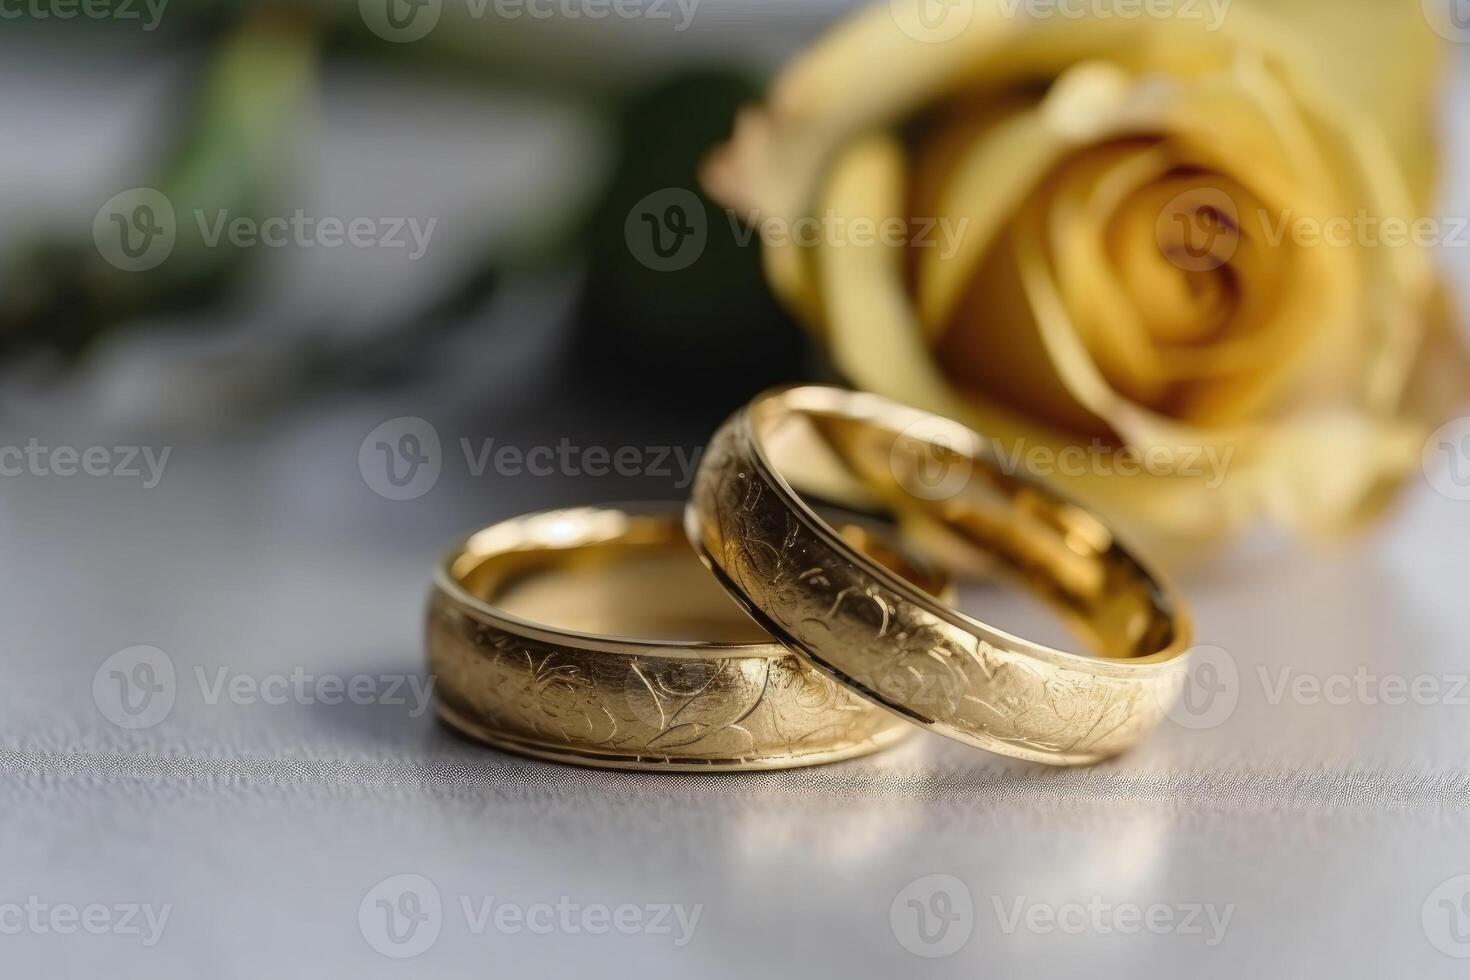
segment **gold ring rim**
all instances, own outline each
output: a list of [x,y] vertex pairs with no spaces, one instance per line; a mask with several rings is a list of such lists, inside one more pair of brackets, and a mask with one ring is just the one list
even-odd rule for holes
[[488,526],[461,539],[457,545],[442,556],[434,569],[433,586],[482,620],[544,643],[570,645],[597,652],[627,655],[656,655],[663,658],[697,660],[719,657],[778,659],[790,656],[791,652],[774,638],[769,643],[742,643],[614,636],[552,626],[515,615],[471,593],[455,573],[454,566],[471,551],[477,538],[506,525],[559,515],[574,519],[580,516],[619,515],[641,520],[658,520],[679,512],[678,506],[645,502],[551,508],[515,516]]
[[[1077,670],[1094,670],[1116,667],[1124,671],[1172,663],[1189,650],[1194,624],[1182,595],[1165,574],[1141,556],[1136,549],[1119,540],[1115,530],[1108,524],[1115,546],[1152,586],[1160,609],[1175,625],[1175,639],[1165,648],[1149,655],[1114,659],[1075,653],[1022,637],[973,618],[946,600],[918,588],[878,564],[855,556],[871,566],[870,574],[883,579],[909,601],[922,605],[932,614],[949,620],[959,627],[993,632]],[[893,430],[893,422],[904,421],[904,425],[935,420],[975,434],[962,424],[873,393],[846,389],[828,385],[797,384],[767,390],[755,396],[742,412],[754,450],[763,468],[763,476],[775,483],[812,531],[826,539],[829,546],[846,551],[853,550],[786,479],[772,461],[749,416],[749,410],[771,399],[812,398],[811,403],[793,406],[802,410],[818,409],[833,410],[833,406],[872,406],[872,413],[860,418],[871,425],[880,414],[892,416],[893,421],[883,420],[882,428]],[[1037,493],[1092,513],[1057,489],[1027,473],[1006,473],[1014,483],[1024,484]],[[998,465],[981,440],[976,445],[987,454],[986,465]]]
[[[822,411],[859,426],[876,427],[895,438],[914,422],[936,420],[972,437],[967,444],[983,450],[983,439],[960,424],[874,394],[821,385],[796,385],[763,392],[731,416],[711,440],[693,484],[684,527],[693,547],[721,583],[762,626],[836,682],[918,726],[998,754],[1054,765],[1088,764],[1126,751],[1157,725],[1173,700],[1191,642],[1192,625],[1183,596],[1090,511],[1038,479],[1006,472],[1007,485],[1086,517],[1107,533],[1107,569],[1132,573],[1139,601],[1147,603],[1152,626],[1167,633],[1161,646],[1138,655],[1088,656],[1040,643],[989,625],[891,575],[850,548],[790,482],[765,447],[755,418],[758,412]],[[977,452],[973,462],[994,469],[998,462]]]
[[692,774],[702,773],[779,771],[826,765],[866,757],[900,744],[913,734],[912,726],[891,725],[871,737],[843,748],[808,753],[744,758],[733,756],[702,760],[669,756],[662,757],[632,754],[602,753],[548,745],[499,733],[441,702],[435,706],[439,720],[460,736],[530,760],[614,771],[635,771]]
[[[477,742],[539,760],[604,769],[673,772],[762,771],[825,764],[868,755],[898,743],[912,728],[844,690],[774,639],[759,643],[647,639],[591,633],[533,621],[502,608],[494,600],[521,566],[484,564],[509,558],[557,569],[557,546],[537,543],[560,538],[558,525],[568,524],[565,553],[606,544],[609,556],[626,552],[629,542],[679,550],[699,576],[706,575],[684,538],[678,505],[612,504],[603,506],[550,509],[503,520],[469,536],[436,566],[426,619],[426,648],[435,686],[437,716],[447,727]],[[745,618],[733,602],[726,611],[734,622]],[[725,595],[711,580],[710,591],[723,605]],[[495,551],[518,539],[520,550]]]

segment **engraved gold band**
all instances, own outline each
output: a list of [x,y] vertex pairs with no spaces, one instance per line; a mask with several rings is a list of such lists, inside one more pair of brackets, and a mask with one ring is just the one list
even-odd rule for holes
[[[829,762],[869,753],[902,739],[912,726],[850,694],[817,673],[751,623],[700,567],[683,536],[676,509],[578,508],[523,516],[484,529],[449,556],[437,571],[428,614],[427,645],[441,716],[453,728],[498,747],[551,760],[603,767],[691,771],[773,769]],[[864,545],[907,574],[923,575],[918,569],[904,568],[898,555]]]
[[[1191,630],[1182,603],[1089,512],[1031,480],[1007,471],[976,434],[960,425],[870,394],[820,386],[806,386],[766,393],[738,412],[714,435],[698,470],[686,516],[686,530],[697,551],[739,603],[776,638],[800,652],[836,681],[924,727],[996,753],[1057,765],[1093,762],[1130,748],[1156,724],[1175,693]],[[808,504],[817,497],[887,508],[904,516],[909,530],[955,554],[988,556],[1052,602],[1101,657],[1063,652],[992,628],[896,577],[849,546]]]

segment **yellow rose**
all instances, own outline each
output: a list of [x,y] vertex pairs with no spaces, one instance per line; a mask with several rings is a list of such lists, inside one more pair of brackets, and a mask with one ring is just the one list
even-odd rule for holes
[[760,230],[768,281],[824,342],[838,368],[853,383],[965,421],[993,440],[1004,458],[1052,477],[1127,524],[1175,544],[1216,538],[1266,519],[1303,532],[1339,529],[1370,513],[1418,462],[1430,421],[1465,391],[1463,363],[1428,250],[1435,228],[1420,224],[1433,176],[1431,105],[1438,42],[1415,3],[1279,0],[1269,11],[1217,0],[924,0],[894,0],[860,12],[792,63],[775,83],[766,106],[747,111],[705,170],[706,188]]

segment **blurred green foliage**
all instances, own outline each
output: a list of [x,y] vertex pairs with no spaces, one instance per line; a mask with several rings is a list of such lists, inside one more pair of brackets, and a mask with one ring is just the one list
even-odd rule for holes
[[[578,308],[578,359],[584,384],[605,387],[624,398],[655,402],[670,398],[723,409],[742,402],[756,387],[800,379],[806,359],[804,335],[769,293],[761,273],[759,240],[699,190],[698,168],[707,154],[730,134],[736,110],[759,97],[758,83],[739,74],[704,72],[678,75],[632,97],[619,113],[620,148],[608,187],[583,236],[588,266],[586,287]],[[686,268],[665,271],[650,266],[640,242],[629,240],[640,232],[638,206],[649,199],[687,198],[683,190],[695,196],[703,213],[679,217],[707,230],[703,248]]]
[[[326,59],[406,58],[451,82],[547,91],[553,98],[574,100],[608,122],[615,146],[600,193],[547,219],[509,251],[500,241],[469,262],[463,278],[399,323],[358,336],[344,329],[303,337],[293,368],[276,380],[283,386],[392,384],[416,375],[442,340],[472,324],[498,282],[555,268],[584,268],[583,291],[576,304],[571,376],[591,396],[722,411],[761,385],[801,378],[807,352],[803,336],[769,294],[761,275],[759,241],[699,190],[697,171],[704,156],[729,135],[736,109],[761,97],[759,80],[733,71],[685,71],[642,86],[627,79],[604,86],[573,85],[574,67],[541,60],[541,72],[497,63],[492,53],[515,45],[488,37],[478,62],[440,47],[375,44],[348,5],[247,5],[177,0],[188,25],[184,42],[199,52],[197,82],[174,106],[161,107],[159,126],[172,137],[141,183],[161,191],[176,209],[177,241],[166,262],[144,272],[123,272],[106,262],[88,235],[28,243],[11,257],[12,287],[0,305],[0,358],[45,348],[75,359],[110,330],[171,321],[206,330],[212,310],[227,306],[259,251],[204,243],[189,214],[229,212],[231,218],[277,214],[304,111],[316,100]],[[684,194],[705,234],[701,253],[685,267],[666,272],[650,265],[627,235],[638,202],[670,190]],[[437,52],[438,64],[425,63],[425,50]]]
[[[280,152],[317,85],[317,38],[314,17],[277,6],[226,17],[199,15],[210,53],[201,68],[194,94],[166,110],[180,115],[171,147],[158,163],[152,185],[173,203],[176,215],[202,209],[246,216],[257,215],[279,182]],[[104,332],[131,319],[204,306],[218,301],[242,270],[245,257],[230,246],[206,248],[191,221],[177,221],[178,240],[167,262],[142,272],[121,271],[105,261],[89,238],[27,242],[15,258],[14,285],[0,305],[0,358],[43,347],[74,359]]]

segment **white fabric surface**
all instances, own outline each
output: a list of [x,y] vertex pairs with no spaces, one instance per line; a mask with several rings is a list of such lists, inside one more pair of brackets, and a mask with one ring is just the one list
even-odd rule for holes
[[[164,480],[152,490],[126,479],[6,478],[0,496],[0,975],[43,976],[841,977],[1140,976],[1464,976],[1466,963],[1440,952],[1450,924],[1435,888],[1470,869],[1470,706],[1273,703],[1259,672],[1425,676],[1449,685],[1469,670],[1470,507],[1419,487],[1381,531],[1320,553],[1264,550],[1186,578],[1203,642],[1226,649],[1239,670],[1238,706],[1220,726],[1196,732],[1168,724],[1137,753],[1089,770],[1055,772],[1002,761],[925,734],[882,756],[815,770],[752,776],[635,776],[539,765],[462,743],[402,706],[208,705],[193,672],[351,674],[419,671],[421,607],[430,563],[455,534],[501,516],[554,503],[654,494],[648,483],[484,481],[450,473],[420,501],[399,504],[374,496],[357,471],[358,442],[380,420],[407,413],[434,419],[446,439],[508,434],[465,422],[466,407],[425,395],[317,412],[276,435],[205,441],[177,437]],[[506,902],[673,903],[703,906],[691,941],[679,948],[668,935],[472,933],[459,906],[491,895]],[[1222,941],[1181,931],[1131,934],[1004,929],[1016,899],[1059,907],[1206,903],[1232,913]],[[131,732],[108,722],[92,699],[94,674],[109,655],[140,643],[166,651],[181,679],[174,710],[155,727]],[[432,880],[444,903],[439,939],[413,960],[382,956],[359,925],[358,906],[380,880],[407,873]],[[912,956],[889,917],[902,888],[931,873],[957,877],[974,899],[969,941],[947,959]],[[137,935],[8,931],[4,907],[34,897],[50,906],[132,903],[171,907],[160,941],[146,947]],[[0,444],[111,445],[130,435],[36,414]],[[557,417],[505,410],[507,431],[558,432]],[[996,596],[971,595],[972,608],[997,608]]]
[[[1470,580],[1470,507],[1421,488],[1381,533],[1318,555],[1277,551],[1188,578],[1203,641],[1227,649],[1239,668],[1238,706],[1221,726],[1195,732],[1169,724],[1135,754],[1090,770],[1056,772],[1007,763],[924,734],[885,755],[829,768],[755,776],[654,776],[591,772],[531,763],[461,743],[406,707],[208,703],[193,673],[417,673],[426,572],[440,546],[476,522],[601,489],[450,477],[418,502],[390,502],[372,494],[357,471],[356,445],[379,418],[427,408],[419,401],[345,412],[268,441],[176,445],[163,482],[149,490],[118,479],[10,479],[0,507],[3,685],[0,689],[0,901],[170,903],[163,939],[147,949],[133,936],[0,935],[5,974],[156,976],[360,975],[741,976],[761,967],[785,975],[1081,975],[1108,968],[1225,977],[1243,973],[1454,976],[1465,967],[1430,944],[1419,916],[1439,882],[1470,871],[1470,728],[1461,705],[1274,704],[1257,670],[1285,665],[1318,676],[1365,671],[1445,679],[1467,673],[1464,583]],[[472,935],[457,897],[487,895],[513,902],[680,902],[704,906],[693,940],[679,949],[661,935]],[[1224,941],[1206,948],[1200,936],[1004,933],[993,900],[1234,905]],[[443,933],[424,955],[403,962],[377,954],[358,929],[357,904],[379,880],[405,872],[427,876],[445,899]],[[889,929],[889,904],[910,880],[935,872],[959,877],[975,897],[974,935],[952,958],[911,957]],[[93,676],[108,655],[140,643],[165,650],[179,673],[173,712],[155,727],[129,732],[107,721],[93,700]],[[971,595],[971,608],[996,608],[996,596]]]

